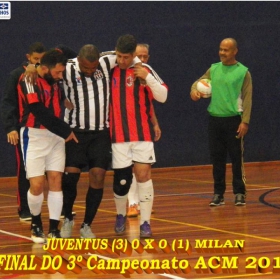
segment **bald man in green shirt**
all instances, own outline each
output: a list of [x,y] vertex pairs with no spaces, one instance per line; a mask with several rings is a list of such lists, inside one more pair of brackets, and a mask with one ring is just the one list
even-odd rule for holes
[[224,199],[224,195],[226,188],[226,169],[227,157],[228,153],[232,162],[232,168],[233,178],[232,183],[236,206],[244,206],[246,203],[246,194],[245,177],[243,161],[244,137],[247,133],[250,119],[252,103],[252,79],[247,67],[236,60],[236,55],[238,51],[236,39],[231,38],[225,38],[220,44],[219,52],[220,62],[212,64],[203,76],[193,83],[190,96],[193,101],[198,101],[203,96],[196,88],[197,82],[201,79],[207,78],[211,80],[212,89],[211,100],[207,110],[209,114],[209,123],[208,127],[209,145],[211,159],[213,166],[214,190],[214,196],[212,200],[209,204],[211,206],[219,206],[225,204]]

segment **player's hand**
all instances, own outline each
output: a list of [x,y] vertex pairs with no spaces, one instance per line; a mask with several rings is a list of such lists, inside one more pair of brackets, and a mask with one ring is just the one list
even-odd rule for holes
[[160,139],[161,135],[161,130],[158,124],[157,124],[153,126],[154,132],[155,134],[154,141],[158,141]]
[[147,68],[145,68],[138,64],[135,64],[134,69],[134,75],[136,78],[140,78],[141,79],[146,80],[146,78],[149,73],[146,69]]
[[77,143],[79,142],[74,133],[75,132],[71,132],[71,134],[65,139],[65,143],[66,142],[73,140]]
[[243,137],[247,134],[248,130],[248,124],[243,122],[241,122],[238,128],[237,133],[238,133],[236,137],[237,139],[238,137],[238,139]]
[[13,144],[11,145],[16,145],[18,144],[19,136],[17,131],[15,130],[7,134],[7,139],[8,143]]
[[37,69],[36,71],[35,65],[31,64],[29,64],[26,68],[26,70],[24,74],[24,77],[28,83],[35,84],[36,84],[36,80],[38,76]]
[[64,101],[64,105],[67,109],[71,111],[72,110],[74,109],[74,106],[72,102],[71,102],[66,98]]
[[201,93],[200,92],[196,90],[192,90],[190,95],[192,100],[194,101],[198,101],[201,97]]

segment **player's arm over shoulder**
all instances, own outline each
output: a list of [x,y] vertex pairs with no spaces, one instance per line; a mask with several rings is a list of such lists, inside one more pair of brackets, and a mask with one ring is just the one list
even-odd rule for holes
[[143,63],[143,67],[145,67],[147,68],[149,73],[148,74],[146,78],[146,82],[147,84],[150,88],[153,94],[154,99],[158,101],[159,102],[164,103],[167,99],[168,91],[168,87],[159,76],[151,66]]

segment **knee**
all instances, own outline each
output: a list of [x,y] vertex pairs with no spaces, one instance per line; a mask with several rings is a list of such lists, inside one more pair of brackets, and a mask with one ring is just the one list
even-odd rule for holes
[[63,193],[68,193],[66,194],[76,196],[77,190],[77,184],[79,180],[80,176],[80,173],[70,173],[64,172],[62,178],[62,187]]
[[126,195],[129,191],[133,176],[132,175],[132,166],[129,167],[120,169],[115,169],[114,172],[114,180],[113,187],[114,193],[120,196],[122,196]]
[[136,177],[137,182],[142,183],[146,182],[151,179],[151,174],[150,170],[140,170],[142,171],[137,171],[135,175]]
[[90,179],[90,186],[93,188],[103,188],[104,184],[105,174],[106,174],[106,170],[99,168],[94,168],[94,171],[92,168],[89,173]]

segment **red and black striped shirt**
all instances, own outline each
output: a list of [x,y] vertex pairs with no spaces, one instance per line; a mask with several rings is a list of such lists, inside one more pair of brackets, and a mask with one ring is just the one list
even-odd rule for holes
[[[139,79],[134,80],[134,68],[129,68],[124,70],[116,66],[112,72],[111,89],[110,116],[110,127],[112,142],[115,143],[141,141],[152,141],[151,127],[152,103],[153,95],[149,87],[140,84]],[[149,68],[146,69],[151,72]]]
[[42,78],[38,77],[35,85],[24,80],[22,75],[19,81],[18,88],[19,107],[20,119],[19,118],[20,126],[22,127],[45,128],[41,123],[31,111],[28,105],[36,103],[43,103],[44,106],[49,109],[53,116],[59,118],[61,111],[61,104],[60,106],[61,98],[61,91],[56,83],[53,85],[48,84],[46,80]]

